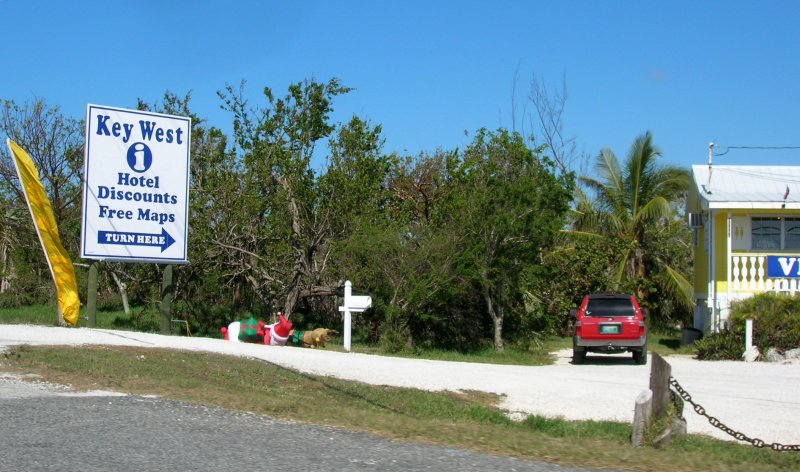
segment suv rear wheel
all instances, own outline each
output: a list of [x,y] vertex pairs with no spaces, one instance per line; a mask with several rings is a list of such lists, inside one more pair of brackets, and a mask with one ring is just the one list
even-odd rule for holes
[[580,364],[584,363],[586,355],[586,351],[584,349],[580,349],[574,346],[573,350],[572,363],[575,364]]
[[645,346],[640,350],[633,351],[633,359],[635,363],[639,365],[643,365],[647,364],[647,347],[645,343]]

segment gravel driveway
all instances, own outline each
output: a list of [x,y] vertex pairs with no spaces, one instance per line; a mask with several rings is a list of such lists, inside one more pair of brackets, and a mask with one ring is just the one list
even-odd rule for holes
[[[156,334],[84,328],[65,328],[19,325],[0,325],[0,347],[19,344],[64,345],[92,344],[171,348],[213,352],[259,359],[303,372],[380,385],[407,387],[436,391],[445,390],[475,390],[503,395],[501,407],[514,417],[532,414],[569,419],[632,421],[635,397],[649,385],[650,365],[635,366],[629,356],[589,356],[585,365],[570,365],[571,351],[559,351],[555,365],[533,367],[482,364],[399,358],[301,348],[234,343],[218,339],[166,336]],[[686,356],[671,356],[666,358],[676,379],[708,413],[735,430],[768,443],[799,444],[800,439],[800,363],[701,362]],[[722,439],[734,439],[714,428],[688,406],[684,412],[690,433],[706,434]]]

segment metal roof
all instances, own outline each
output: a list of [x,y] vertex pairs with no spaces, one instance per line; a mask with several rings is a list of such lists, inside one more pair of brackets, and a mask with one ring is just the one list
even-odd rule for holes
[[800,166],[713,166],[693,165],[692,172],[695,185],[703,208],[750,209],[800,209]]

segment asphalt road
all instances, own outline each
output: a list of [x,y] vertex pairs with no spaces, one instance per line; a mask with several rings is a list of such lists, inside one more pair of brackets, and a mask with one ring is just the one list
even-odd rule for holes
[[589,470],[562,467],[545,463],[483,454],[452,448],[390,440],[371,435],[312,425],[280,421],[259,415],[141,396],[120,396],[97,393],[87,396],[68,394],[0,376],[0,472],[38,471],[81,472],[101,471],[128,472],[155,471],[239,471],[270,470],[293,471],[414,471],[419,470],[454,471],[476,470],[557,472]]

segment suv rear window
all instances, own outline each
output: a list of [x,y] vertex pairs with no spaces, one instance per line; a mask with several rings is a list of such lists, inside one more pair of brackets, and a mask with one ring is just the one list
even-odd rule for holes
[[631,317],[635,316],[635,311],[630,298],[590,298],[586,309],[585,316],[596,317],[600,316],[605,317]]

